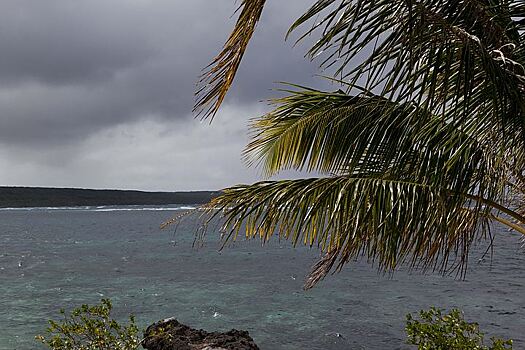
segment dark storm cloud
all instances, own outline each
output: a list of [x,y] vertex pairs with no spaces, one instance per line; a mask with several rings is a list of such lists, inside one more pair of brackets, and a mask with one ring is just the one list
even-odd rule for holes
[[[265,107],[256,104],[276,94],[269,89],[276,88],[275,81],[284,81],[319,86],[316,67],[303,58],[305,47],[292,48],[293,42],[284,43],[284,35],[292,20],[301,14],[309,4],[303,0],[269,1],[261,22],[243,62],[231,93],[210,130],[204,128],[192,117],[195,84],[201,71],[219,51],[235,22],[236,1],[229,0],[1,0],[0,9],[0,185],[37,185],[169,189],[171,182],[178,182],[178,189],[201,188],[255,180],[254,172],[247,173],[239,159],[241,150],[246,141],[246,126],[248,119],[262,113]],[[227,121],[228,127],[216,125]],[[213,151],[219,149],[221,153],[213,156]],[[171,177],[176,166],[177,177]],[[227,164],[222,171],[219,164]]]
[[2,52],[0,59],[0,74],[3,84],[31,81],[36,81],[46,84],[72,84],[111,79],[118,71],[140,65],[154,54],[155,44],[149,40],[149,33],[140,29],[139,3],[135,2],[109,1],[105,3],[100,1],[65,1],[5,0],[0,3],[0,48]]
[[[195,0],[191,1],[103,0],[3,0],[0,4],[0,111],[0,143],[15,142],[26,144],[66,142],[84,137],[107,126],[147,117],[168,118],[188,118],[194,100],[193,93],[200,70],[220,48],[235,20],[232,16],[236,4],[232,1]],[[283,80],[303,83],[311,80],[315,69],[302,58],[303,51],[291,49],[291,44],[283,42],[284,33],[292,18],[298,15],[305,6],[303,1],[290,1],[283,5],[278,2],[270,3],[241,69],[230,99],[241,105],[269,97],[273,82]]]

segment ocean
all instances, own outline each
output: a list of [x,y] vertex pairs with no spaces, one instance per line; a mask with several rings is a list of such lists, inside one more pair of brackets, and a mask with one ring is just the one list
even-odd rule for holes
[[525,349],[525,252],[520,235],[495,227],[493,255],[480,260],[489,243],[482,243],[473,250],[466,279],[401,269],[392,275],[379,273],[365,261],[352,262],[341,272],[328,277],[312,290],[302,291],[303,279],[320,254],[317,250],[303,247],[294,248],[288,243],[275,240],[264,246],[258,241],[240,241],[220,252],[217,234],[211,226],[205,244],[198,249],[192,247],[197,220],[189,218],[176,228],[160,229],[160,224],[185,209],[178,206],[159,207],[39,208],[0,210],[0,349],[44,349],[34,339],[35,334],[44,334],[48,319],[59,319],[59,308],[69,310],[84,303],[93,304],[104,298],[112,299],[115,318],[125,321],[128,314],[133,312],[141,328],[166,317],[174,317],[185,324],[209,330],[247,329],[263,350],[364,349],[411,349],[405,342],[404,326],[406,314],[434,306],[448,309],[458,307],[464,311],[467,319],[479,322],[486,335],[515,339],[515,349]]

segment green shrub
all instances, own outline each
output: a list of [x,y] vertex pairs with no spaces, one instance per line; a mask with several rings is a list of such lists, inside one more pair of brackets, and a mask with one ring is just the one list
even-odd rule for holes
[[408,337],[407,344],[417,345],[419,350],[505,350],[512,349],[512,340],[504,340],[496,338],[491,338],[492,342],[491,346],[484,346],[484,334],[480,332],[477,323],[469,323],[464,320],[461,312],[456,309],[452,310],[449,314],[443,315],[442,310],[433,307],[428,311],[419,311],[420,320],[415,320],[411,314],[406,315],[407,321],[406,330]]
[[75,309],[68,315],[62,310],[59,311],[63,315],[63,319],[60,323],[52,320],[48,321],[50,325],[47,330],[48,338],[41,335],[36,336],[36,339],[54,350],[136,350],[140,344],[139,332],[132,314],[129,318],[129,325],[123,326],[110,317],[112,305],[109,299],[102,299],[100,304],[94,306],[84,305]]

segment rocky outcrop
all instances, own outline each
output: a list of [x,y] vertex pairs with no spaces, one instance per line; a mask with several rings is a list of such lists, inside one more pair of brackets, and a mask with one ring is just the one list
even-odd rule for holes
[[141,345],[148,350],[259,350],[259,348],[254,342],[247,331],[241,331],[233,329],[225,333],[215,332],[210,333],[203,330],[194,329],[178,322],[176,319],[168,319],[156,323],[148,327],[144,333],[144,339]]

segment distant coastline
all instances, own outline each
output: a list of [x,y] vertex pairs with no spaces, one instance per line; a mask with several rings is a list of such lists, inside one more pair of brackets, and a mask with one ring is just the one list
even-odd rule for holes
[[24,187],[4,187],[0,186],[0,208],[50,207],[96,206],[125,205],[157,205],[180,204],[204,204],[220,193],[217,191],[194,191],[172,192],[150,192],[131,190],[105,190],[66,188]]

